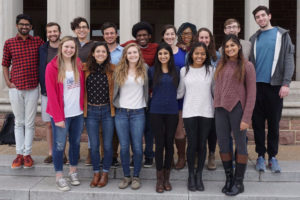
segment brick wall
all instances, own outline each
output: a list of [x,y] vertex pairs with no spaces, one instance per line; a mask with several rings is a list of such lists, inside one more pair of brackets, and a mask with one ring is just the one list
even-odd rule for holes
[[[283,117],[280,123],[280,144],[283,145],[300,145],[300,117],[297,118]],[[36,127],[35,128],[35,135],[34,140],[38,141],[42,140],[46,140],[45,124],[42,120],[40,114],[37,114],[35,122]],[[254,144],[254,140],[253,131],[251,128],[247,133],[249,141],[249,144]],[[5,113],[0,113],[0,128],[2,128],[5,116]],[[87,134],[85,129],[80,140],[83,142],[87,142]],[[266,123],[266,127],[267,129],[267,125]]]

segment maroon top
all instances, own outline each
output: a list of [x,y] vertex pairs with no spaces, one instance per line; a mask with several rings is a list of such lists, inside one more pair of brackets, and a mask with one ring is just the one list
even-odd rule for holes
[[254,67],[252,63],[245,59],[245,73],[244,82],[240,82],[237,78],[234,77],[234,73],[237,67],[237,61],[228,61],[225,65],[222,71],[220,72],[218,77],[215,82],[214,95],[214,108],[222,107],[228,111],[231,112],[233,108],[237,105],[238,102],[241,102],[242,107],[244,112],[243,111],[242,121],[250,125],[253,110],[254,108],[256,97],[256,76]]
[[12,68],[10,72],[10,81],[15,84],[17,89],[22,90],[27,90],[35,88],[38,86],[38,75],[39,57],[38,50],[40,46],[44,43],[39,37],[35,37],[29,36],[24,40],[18,35],[15,37],[7,40],[4,45],[3,54],[2,66],[9,67],[12,63]]

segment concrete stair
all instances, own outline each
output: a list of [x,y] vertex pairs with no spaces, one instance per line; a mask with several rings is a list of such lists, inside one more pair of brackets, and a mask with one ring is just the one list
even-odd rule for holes
[[[58,200],[69,199],[80,200],[84,199],[87,200],[91,199],[114,200],[124,199],[129,200],[148,200],[156,199],[154,200],[167,199],[181,200],[203,199],[231,199],[220,192],[223,186],[225,178],[224,171],[219,161],[217,171],[204,170],[203,175],[205,190],[204,192],[191,192],[186,189],[187,175],[187,169],[179,170],[172,170],[171,177],[171,182],[174,189],[170,192],[166,192],[159,194],[155,192],[155,185],[156,181],[155,168],[142,168],[141,175],[142,187],[135,191],[130,188],[123,190],[118,189],[119,180],[123,177],[122,168],[111,169],[109,182],[107,186],[103,188],[90,188],[89,185],[92,175],[92,167],[84,166],[84,162],[80,162],[78,167],[81,185],[73,188],[70,192],[61,192],[56,189],[55,185],[54,170],[52,165],[46,165],[42,163],[44,157],[38,156],[32,157],[35,161],[35,167],[30,169],[11,169],[10,166],[14,156],[12,155],[0,155],[0,200],[42,200],[46,199],[53,200],[60,199]],[[249,161],[246,175],[245,176],[245,192],[235,197],[238,199],[252,199],[250,200],[279,199],[300,199],[300,161],[279,161],[282,168],[282,173],[278,174],[273,174],[268,170],[264,173],[259,173],[254,170],[254,162]],[[64,166],[66,172],[68,167]]]

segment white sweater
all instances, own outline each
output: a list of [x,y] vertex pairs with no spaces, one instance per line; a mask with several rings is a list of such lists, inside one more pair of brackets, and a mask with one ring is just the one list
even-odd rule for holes
[[214,116],[213,99],[211,89],[212,82],[214,74],[214,69],[210,65],[209,69],[209,73],[206,74],[206,70],[204,66],[200,68],[195,68],[191,67],[186,75],[186,67],[183,67],[180,71],[180,81],[179,86],[177,92],[177,99],[184,98],[182,116],[184,118],[197,117],[202,116],[200,117],[213,118]]

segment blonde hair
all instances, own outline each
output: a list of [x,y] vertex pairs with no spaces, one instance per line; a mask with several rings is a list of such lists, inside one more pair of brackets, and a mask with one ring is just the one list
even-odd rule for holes
[[127,57],[127,53],[129,48],[134,47],[136,47],[138,51],[139,55],[139,59],[136,65],[136,75],[135,80],[140,77],[144,80],[147,80],[147,72],[145,67],[145,63],[142,57],[142,54],[140,49],[137,44],[133,43],[129,43],[124,49],[122,55],[122,57],[115,71],[115,76],[114,76],[117,83],[121,86],[124,84],[127,79],[128,74],[129,64]]
[[73,41],[75,45],[75,52],[73,56],[71,58],[72,69],[74,74],[75,82],[79,82],[79,73],[77,65],[78,47],[73,37],[69,36],[66,36],[61,39],[58,49],[58,55],[57,59],[58,71],[58,82],[64,82],[66,74],[66,71],[64,59],[62,53],[62,47],[65,42],[69,41]]

